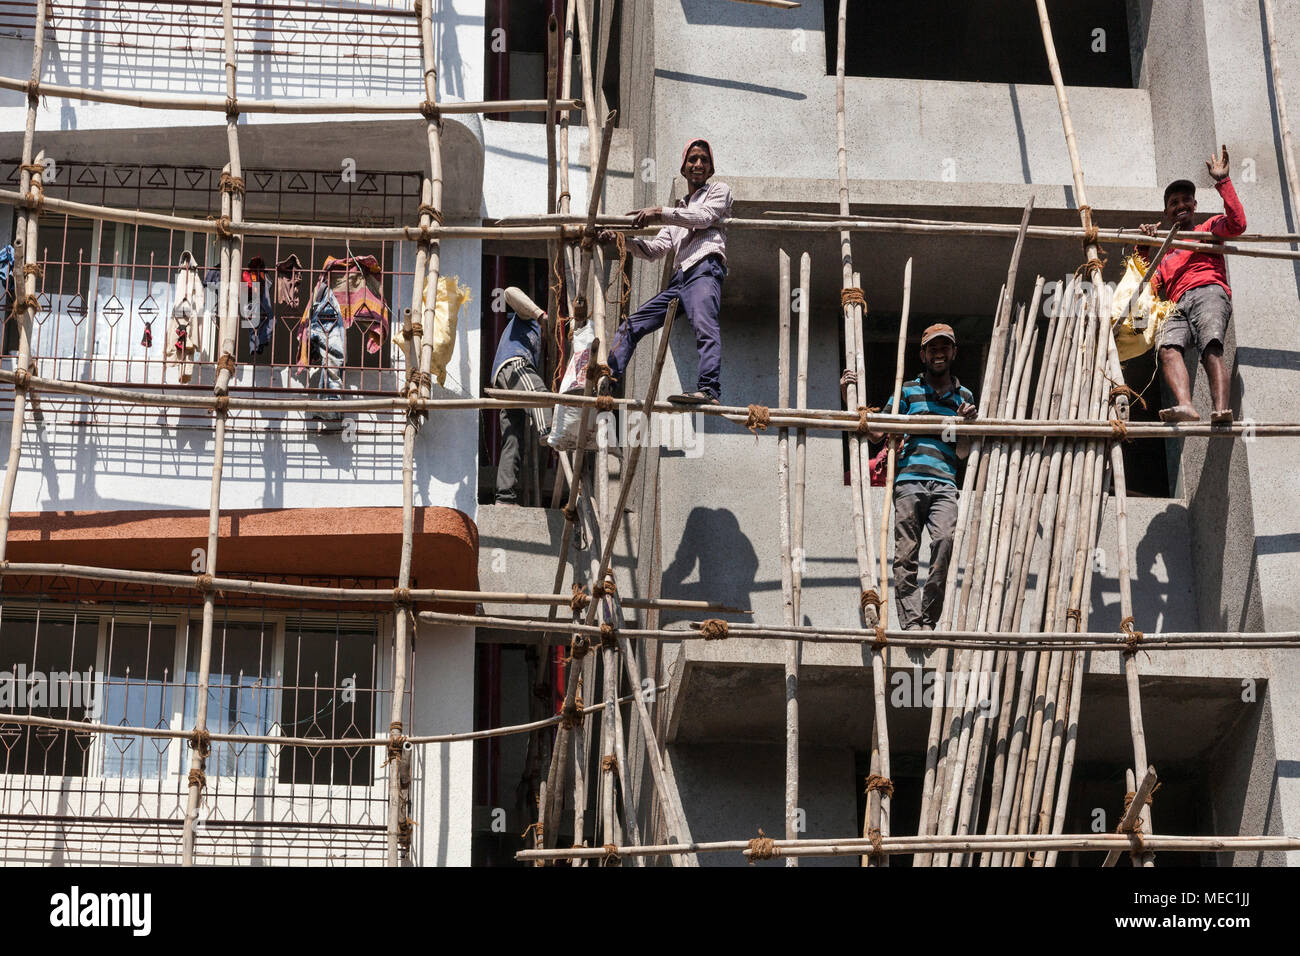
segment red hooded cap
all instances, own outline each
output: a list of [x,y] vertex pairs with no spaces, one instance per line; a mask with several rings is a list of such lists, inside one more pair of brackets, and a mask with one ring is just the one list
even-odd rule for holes
[[679,171],[684,174],[686,159],[691,147],[698,145],[702,146],[707,153],[711,166],[716,166],[714,159],[713,152],[710,143],[705,139],[696,137],[688,140],[683,149],[681,164]]

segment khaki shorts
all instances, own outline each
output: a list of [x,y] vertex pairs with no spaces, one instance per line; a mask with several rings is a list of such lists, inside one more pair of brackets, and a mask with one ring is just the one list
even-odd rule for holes
[[1221,346],[1232,312],[1231,297],[1222,286],[1212,283],[1189,290],[1178,301],[1176,310],[1170,314],[1161,327],[1157,342],[1158,347],[1178,347],[1181,351],[1194,344],[1201,351],[1217,341]]

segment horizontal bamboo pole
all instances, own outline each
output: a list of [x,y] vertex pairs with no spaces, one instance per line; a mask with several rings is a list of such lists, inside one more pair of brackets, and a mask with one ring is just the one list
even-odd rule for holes
[[[965,647],[981,649],[1104,650],[1123,652],[1133,649],[1126,634],[1114,632],[1063,632],[1041,633],[966,631],[885,631],[886,643],[909,648]],[[1300,632],[1256,633],[1181,633],[1146,636],[1136,647],[1142,650],[1180,650],[1224,648],[1243,649],[1300,647]],[[804,641],[812,643],[866,645],[879,640],[875,630],[805,626],[767,627],[760,625],[729,624],[729,638]],[[530,632],[548,632],[560,630],[596,636],[602,633],[600,625],[571,623],[560,627],[551,619],[424,611],[417,615],[426,622],[447,625],[469,625]],[[670,640],[718,640],[701,630],[617,628],[613,630],[620,638]],[[690,622],[697,629],[701,622]]]
[[[43,82],[38,85],[40,95],[150,109],[229,112],[226,97],[210,95],[116,91]],[[239,99],[234,103],[237,113],[299,114],[420,114],[421,101],[413,99],[404,100],[327,98],[281,99],[250,99]],[[512,112],[546,112],[550,107],[547,99],[522,99],[516,100],[464,101],[439,101],[436,105],[438,114],[474,114]],[[0,88],[24,92],[28,89],[28,79],[0,75]],[[583,105],[580,99],[556,100],[555,111],[581,110]]]
[[[1040,850],[1091,851],[1130,850],[1136,845],[1134,838],[1120,834],[1052,835],[966,835],[958,837],[881,837],[877,852],[890,855],[935,851],[995,851]],[[614,847],[611,852],[601,847],[519,851],[515,858],[520,861],[578,859],[600,859],[610,852],[620,857],[665,855],[690,852],[739,852],[751,857],[750,840]],[[1143,845],[1153,851],[1179,851],[1300,850],[1300,838],[1263,836],[1185,836],[1154,835],[1142,837]],[[862,855],[876,846],[868,838],[850,838],[842,840],[774,840],[772,848],[775,856],[821,856]]]
[[[360,411],[405,413],[411,410],[466,410],[543,407],[555,404],[577,407],[594,407],[600,399],[589,395],[485,389],[483,398],[419,399],[403,397],[328,400],[240,397],[240,391],[222,399],[203,392],[188,394],[92,384],[28,375],[24,380],[29,390],[80,395],[131,405],[214,409],[223,400],[234,410],[355,412]],[[1066,421],[1058,419],[993,419],[969,421],[942,416],[901,416],[880,413],[867,416],[870,431],[888,434],[943,434],[950,428],[968,436],[1114,438],[1117,430],[1110,423],[1089,419]],[[1300,422],[1238,421],[1223,426],[1204,423],[1128,422],[1123,433],[1127,439],[1295,437],[1300,434]],[[790,427],[856,432],[860,424],[856,414],[834,409],[775,409],[769,409],[769,428]],[[749,418],[747,406],[687,406],[655,401],[651,411],[661,414],[699,414],[715,416],[744,426]],[[0,369],[0,383],[15,383],[17,372]],[[640,406],[635,399],[613,399],[615,407]]]
[[[57,563],[31,563],[4,561],[0,563],[0,576],[18,574],[67,577],[125,583],[140,583],[176,588],[254,594],[311,600],[329,600],[374,603],[393,603],[400,598],[404,602],[408,595],[412,603],[426,602],[543,605],[569,605],[573,595],[518,592],[503,592],[413,588],[401,596],[394,588],[368,589],[298,585],[233,578],[124,569],[116,569]],[[713,602],[680,600],[668,598],[652,599],[628,598],[620,601],[624,606],[641,609],[707,610],[752,615],[751,611]]]
[[[192,738],[194,732],[168,728],[127,726],[0,712],[0,726],[7,725],[35,726],[75,731],[79,733],[122,734],[143,737],[181,739]],[[307,746],[315,748],[332,748],[374,746],[387,746],[393,739],[389,736],[362,738],[306,738],[265,735],[253,735],[210,732],[211,741],[282,746]],[[415,735],[406,737],[405,741],[413,746],[459,742],[528,733],[561,723],[563,715],[558,715],[524,724],[504,726],[476,731],[438,735]],[[607,707],[604,702],[581,708],[580,716],[584,718],[602,711]],[[629,703],[635,698],[630,694],[617,699],[617,703]],[[655,689],[660,692],[666,691],[669,685],[665,684]]]
[[[413,240],[426,236],[439,239],[505,239],[551,241],[576,237],[589,226],[586,216],[541,214],[533,217],[515,217],[512,225],[432,225],[422,230],[419,225],[380,227],[329,226],[236,220],[223,227],[235,234],[288,238],[351,239],[360,241]],[[898,221],[782,219],[732,219],[723,220],[726,228],[742,230],[755,229],[806,232],[839,231],[913,235],[1015,237],[1019,228],[1011,225],[958,222],[919,223]],[[138,211],[47,197],[43,201],[43,211],[99,220],[185,230],[216,235],[223,226],[213,220]],[[1170,248],[1210,251],[1220,255],[1287,260],[1300,259],[1300,250],[1245,247],[1231,244],[1174,240]],[[1029,238],[1082,241],[1084,230],[1059,227],[1027,227]],[[630,230],[631,217],[600,216],[595,221],[596,228],[624,227],[631,234],[651,234],[655,229]],[[0,203],[28,206],[29,199],[20,192],[0,189]],[[1104,236],[1099,240],[1110,244],[1127,244],[1147,236],[1127,233],[1123,236]],[[1266,237],[1255,237],[1257,241],[1273,241]]]

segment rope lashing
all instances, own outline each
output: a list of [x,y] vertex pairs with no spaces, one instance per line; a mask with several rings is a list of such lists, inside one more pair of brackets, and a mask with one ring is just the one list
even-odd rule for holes
[[401,721],[390,722],[389,737],[386,747],[387,756],[381,767],[386,767],[389,763],[399,760],[408,738],[402,734],[403,725]]
[[202,573],[197,576],[196,581],[196,586],[199,591],[205,593],[214,589],[214,576],[208,573]]
[[410,606],[412,602],[411,592],[410,588],[397,587],[393,589],[393,604],[401,606]]
[[615,754],[607,754],[602,757],[601,766],[603,772],[615,772],[617,765]]
[[232,376],[236,374],[237,366],[234,355],[228,352],[224,352],[219,358],[216,364],[218,370],[226,369]]
[[1134,628],[1134,617],[1130,615],[1124,618],[1121,622],[1120,626],[1121,630],[1126,636],[1124,643],[1130,652],[1136,651],[1138,645],[1144,637],[1144,633]]
[[841,295],[842,308],[847,308],[851,305],[860,305],[865,311],[867,304],[863,290],[859,287],[850,287],[842,288]]
[[1068,608],[1066,611],[1066,620],[1068,621],[1072,620],[1081,626],[1081,609],[1077,608]]
[[557,206],[561,205],[565,199],[571,200],[571,193],[566,190],[561,192],[560,192],[557,198]]
[[225,112],[228,118],[233,119],[239,115],[238,103],[236,97],[227,97],[225,101]]
[[1097,226],[1092,222],[1092,210],[1091,206],[1086,204],[1079,207],[1084,223],[1084,233],[1083,244],[1085,248],[1085,255],[1088,246],[1096,244],[1099,240],[1100,236],[1100,232]]
[[410,391],[413,389],[419,391],[426,387],[431,387],[432,383],[432,378],[430,373],[418,370],[414,370],[408,374],[407,383],[407,390]]
[[879,790],[885,797],[892,798],[894,794],[894,785],[891,779],[878,774],[869,774],[866,781],[865,793],[869,795],[872,791]]
[[597,583],[592,585],[591,594],[592,598],[599,598],[607,595],[615,597],[617,593],[615,583],[612,575],[607,574],[603,583]]
[[25,295],[15,297],[13,306],[11,312],[16,315],[20,314],[24,309],[29,309],[34,313],[40,311],[40,303],[38,298],[34,293],[29,293]]
[[863,435],[868,432],[868,415],[877,413],[881,411],[880,406],[874,406],[858,405],[857,412],[859,417],[856,429],[856,434]]
[[28,373],[22,369],[17,369],[13,371],[15,389],[25,389],[28,385],[30,377]]
[[618,647],[615,628],[611,623],[605,622],[600,624],[600,642],[602,649],[616,649]]
[[200,757],[205,759],[210,755],[211,749],[211,735],[208,730],[201,728],[196,728],[190,735],[188,739],[188,745],[191,749],[196,751]]
[[527,839],[530,832],[535,833],[535,842],[540,842],[544,834],[544,824],[540,820],[529,824],[521,834],[521,839]]
[[230,395],[218,395],[214,397],[214,410],[218,412],[227,412],[229,408]]
[[229,239],[234,237],[234,233],[231,228],[232,221],[229,216],[214,217],[210,216],[208,221],[214,221],[217,234],[223,238]]
[[38,80],[29,80],[26,86],[26,91],[28,100],[33,103],[39,100],[40,96],[40,84]]
[[617,853],[618,848],[616,844],[608,843],[603,845],[604,854],[599,865],[604,866],[618,862],[620,858]]
[[878,650],[882,649],[888,644],[885,623],[879,620],[875,626],[875,637],[872,643],[873,650]]
[[770,424],[770,409],[766,406],[751,403],[748,407],[748,416],[744,426],[757,437],[757,432],[766,430]]
[[729,625],[727,621],[722,619],[706,619],[700,623],[699,631],[705,640],[719,640],[726,639],[729,635]]
[[245,182],[243,178],[234,176],[226,172],[222,172],[219,181],[219,191],[225,193],[238,194],[242,196],[246,193]]
[[582,703],[580,698],[575,698],[573,705],[564,707],[561,712],[561,726],[571,729],[579,725],[582,719],[583,711]]
[[1121,384],[1112,388],[1109,393],[1109,401],[1113,405],[1117,397],[1124,396],[1139,404],[1145,409],[1147,405],[1141,394],[1125,384]]
[[871,827],[868,832],[868,837],[872,846],[872,850],[869,855],[874,859],[880,859],[884,857],[882,836],[880,827]]
[[581,661],[588,653],[590,645],[587,639],[584,635],[578,634],[571,639],[570,652],[569,656],[565,663],[576,661]]
[[[1125,794],[1123,810],[1121,816],[1127,815],[1136,797],[1136,791],[1129,791]],[[1155,794],[1163,784],[1158,782],[1145,799],[1145,805],[1149,806],[1153,804],[1153,799]],[[1142,825],[1140,815],[1135,822],[1135,829],[1140,829]],[[1120,828],[1121,825],[1117,827],[1116,832],[1123,832]]]
[[613,378],[612,370],[607,364],[600,362],[595,362],[589,367],[595,372],[598,382],[600,378]]
[[19,170],[35,174],[38,173],[43,174],[46,168],[42,163],[32,163],[30,164],[19,164]]
[[578,519],[578,513],[576,507],[571,505],[567,505],[562,509],[562,513],[568,523],[576,523]]
[[417,227],[403,227],[404,234],[408,240],[415,241],[428,242],[434,237],[431,228],[422,224]]
[[421,216],[427,215],[435,222],[441,226],[444,222],[443,215],[440,210],[427,203],[419,203],[418,212]]
[[1076,268],[1075,273],[1075,277],[1082,280],[1091,280],[1091,276],[1094,271],[1100,271],[1104,269],[1106,263],[1106,259],[1103,255],[1089,259]]
[[573,305],[573,317],[574,321],[580,324],[586,321],[588,317],[588,302],[586,296],[581,294],[575,297]]
[[580,612],[586,608],[590,603],[591,598],[584,590],[580,584],[574,583],[572,586],[572,594],[570,602],[571,610],[576,613]]
[[[421,323],[412,323],[407,334],[414,337],[422,337],[424,330]],[[415,374],[425,375],[429,373],[419,372]]]
[[1113,418],[1108,421],[1112,428],[1113,438],[1127,443],[1131,440],[1128,435],[1126,424],[1122,419],[1117,418]]
[[38,263],[26,263],[23,267],[23,271],[25,275],[33,275],[43,279],[45,270],[43,265]]
[[188,786],[195,787],[202,791],[206,788],[206,777],[204,771],[198,768],[193,768],[189,771],[188,778]]
[[873,588],[862,591],[860,599],[860,608],[864,614],[869,606],[874,607],[878,617],[882,605],[882,601],[877,591]]
[[776,847],[774,839],[766,837],[763,830],[759,828],[757,837],[748,840],[748,858],[750,864],[760,860],[772,859],[779,855],[779,851]]
[[613,396],[604,395],[596,397],[595,406],[598,412],[604,413],[613,411],[615,407],[615,402]]
[[428,98],[420,103],[418,108],[420,113],[428,120],[437,122],[441,122],[440,112],[436,104]]

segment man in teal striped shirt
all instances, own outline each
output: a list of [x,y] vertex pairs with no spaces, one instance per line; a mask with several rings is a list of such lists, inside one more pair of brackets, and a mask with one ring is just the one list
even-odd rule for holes
[[[967,441],[947,442],[937,435],[906,435],[899,453],[894,494],[895,512],[894,574],[899,623],[903,630],[934,629],[941,613],[958,507],[957,484],[957,461],[967,456]],[[898,414],[942,415],[972,420],[978,415],[973,396],[950,372],[956,353],[955,333],[948,324],[934,324],[923,332],[920,356],[924,371],[916,379],[903,383]],[[923,591],[917,587],[918,563],[922,528],[928,531],[931,544],[929,572]],[[874,433],[871,440],[879,440],[883,433]],[[884,409],[892,411],[892,398]]]

